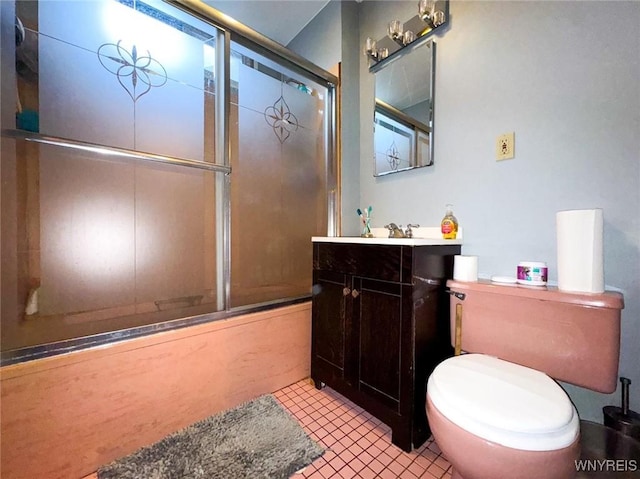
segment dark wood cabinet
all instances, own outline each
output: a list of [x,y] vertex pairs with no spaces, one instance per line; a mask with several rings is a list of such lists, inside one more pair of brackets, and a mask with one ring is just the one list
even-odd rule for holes
[[460,245],[413,246],[331,242],[314,242],[313,271],[312,340],[311,376],[318,388],[328,385],[368,411],[392,428],[392,442],[407,451],[424,443],[430,434],[425,411],[426,380],[437,364],[452,354],[449,337],[449,301],[446,291],[446,280],[452,276],[454,255],[460,254]]

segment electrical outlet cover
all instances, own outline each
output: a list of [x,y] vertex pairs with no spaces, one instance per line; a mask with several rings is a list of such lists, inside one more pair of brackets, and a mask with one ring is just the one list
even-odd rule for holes
[[515,135],[513,131],[499,136],[496,143],[496,160],[501,160],[510,159],[514,158],[515,147],[515,143],[514,139]]

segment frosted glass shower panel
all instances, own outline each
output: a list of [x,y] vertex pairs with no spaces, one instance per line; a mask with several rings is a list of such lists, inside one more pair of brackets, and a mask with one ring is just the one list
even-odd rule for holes
[[[284,229],[290,233],[284,237],[287,251],[296,251],[282,265],[283,277],[305,278],[312,260],[312,253],[309,247],[309,231],[324,232],[326,228],[326,197],[314,192],[327,191],[326,171],[316,159],[324,155],[324,136],[320,131],[305,128],[301,128],[300,132],[283,146],[283,172],[289,178],[288,187],[282,191],[282,202],[286,205],[295,205],[294,214],[287,214],[281,219]],[[323,214],[306,214],[315,211]]]
[[159,299],[168,302],[191,297],[200,304],[210,303],[215,308],[216,280],[215,190],[213,173],[205,173],[201,170],[184,168],[177,170],[157,167],[145,169],[144,175],[138,174],[136,180],[136,267],[137,279],[136,291],[138,303],[151,304]]
[[310,294],[311,235],[326,234],[327,214],[327,198],[324,106],[326,89],[239,45],[232,45],[231,78],[232,82],[231,125],[237,125],[232,134],[232,165],[231,199],[234,209],[231,225],[231,306],[235,307]]
[[84,161],[62,154],[64,150],[41,146],[39,184],[33,186],[39,196],[40,214],[38,219],[40,235],[40,277],[34,272],[40,284],[38,313],[45,316],[111,308],[135,303],[135,241],[134,166],[98,161]]
[[318,85],[308,80],[299,83],[295,80],[290,78],[283,89],[283,95],[290,109],[297,113],[296,119],[300,127],[315,132],[322,132],[322,123],[324,120],[324,109],[325,95],[324,88],[320,89]]
[[120,92],[121,87],[105,74],[100,64],[95,62],[97,58],[95,53],[72,46],[62,41],[41,35],[39,41],[39,71],[40,75],[39,92],[39,113],[40,133],[48,135],[104,145],[135,149],[134,109],[129,98]]
[[39,158],[39,183],[31,185],[39,199],[39,216],[31,221],[39,227],[39,270],[31,271],[32,283],[39,285],[39,306],[34,318],[54,319],[66,316],[69,321],[83,322],[143,314],[134,320],[145,323],[217,310],[216,255],[215,173],[196,169],[134,161],[103,161],[87,155],[49,146],[41,146]]
[[39,2],[39,94],[40,132],[48,135],[189,159],[213,161],[213,152],[204,152],[205,134],[213,135],[213,131],[205,132],[205,85],[213,76],[211,57],[215,47],[215,28],[203,24],[191,25],[158,8],[169,9],[166,5],[151,6],[141,2],[135,2],[136,9],[112,0],[96,2]]

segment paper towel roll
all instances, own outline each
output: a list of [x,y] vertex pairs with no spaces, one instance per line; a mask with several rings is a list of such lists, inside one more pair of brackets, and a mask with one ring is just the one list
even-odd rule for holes
[[604,291],[603,244],[603,209],[587,209],[579,210],[559,211],[556,216],[557,242],[558,288],[565,291],[575,292],[600,293]]
[[478,257],[469,255],[454,255],[454,269],[453,276],[455,280],[469,282],[476,282],[478,279]]

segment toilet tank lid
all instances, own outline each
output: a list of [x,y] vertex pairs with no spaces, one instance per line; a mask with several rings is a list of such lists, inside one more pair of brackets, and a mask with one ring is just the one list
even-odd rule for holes
[[515,296],[540,300],[561,302],[597,308],[616,309],[624,309],[624,303],[623,294],[613,291],[606,291],[603,293],[577,293],[561,291],[556,287],[539,287],[539,288],[523,286],[513,287],[513,285],[503,285],[494,283],[488,280],[480,280],[476,282],[467,282],[452,280],[447,280],[447,286],[451,291],[464,293],[479,292],[483,292]]
[[438,365],[428,380],[428,395],[432,403],[441,413],[455,424],[474,435],[505,446],[523,450],[544,451],[561,449],[572,444],[579,434],[579,417],[567,394],[554,380],[542,372],[482,354],[466,354],[448,359]]

